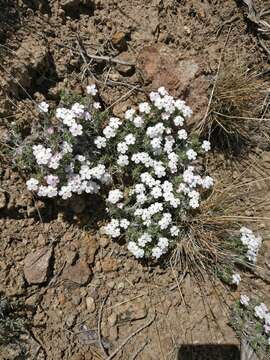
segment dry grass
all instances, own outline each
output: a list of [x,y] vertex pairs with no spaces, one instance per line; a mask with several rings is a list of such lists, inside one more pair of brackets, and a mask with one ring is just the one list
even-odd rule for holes
[[212,98],[207,117],[199,123],[197,129],[202,136],[210,138],[215,147],[239,153],[244,144],[251,144],[254,140],[253,136],[260,131],[261,134],[265,133],[267,123],[262,120],[264,114],[265,102],[268,90],[266,82],[255,73],[248,70],[243,58],[236,55],[229,55],[234,59],[227,59],[225,58],[218,73]]
[[219,275],[225,282],[229,282],[231,278],[231,274],[238,268],[253,270],[254,267],[246,260],[245,255],[246,250],[241,243],[239,229],[244,225],[255,230],[257,224],[267,219],[260,215],[263,207],[266,202],[263,196],[258,196],[258,190],[255,181],[247,181],[245,182],[240,180],[243,174],[235,182],[231,183],[229,177],[227,182],[221,181],[216,184],[213,191],[201,204],[200,211],[189,218],[184,226],[184,235],[178,243],[172,255],[171,261],[174,267],[179,269],[182,272],[187,270],[192,273]]

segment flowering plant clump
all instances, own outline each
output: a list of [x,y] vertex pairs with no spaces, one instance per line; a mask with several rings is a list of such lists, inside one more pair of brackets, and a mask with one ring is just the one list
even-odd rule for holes
[[[27,181],[27,186],[30,191],[36,192],[38,196],[51,198],[59,196],[63,199],[70,198],[74,193],[78,194],[87,193],[93,194],[99,192],[101,186],[111,184],[111,176],[106,170],[105,166],[102,162],[101,150],[94,142],[96,127],[100,123],[99,112],[100,104],[92,101],[92,97],[86,97],[81,99],[81,103],[75,102],[66,106],[60,106],[53,110],[49,111],[49,104],[43,102],[38,106],[42,117],[41,128],[35,129],[38,133],[38,137],[33,144],[27,145],[22,154],[26,154],[31,157],[32,171],[32,176]],[[97,92],[95,86],[89,86],[87,89],[88,94],[94,96]]]
[[[150,101],[138,104],[138,110],[132,109],[127,110],[123,121],[111,120],[108,126],[103,130],[104,138],[100,138],[99,146],[109,146],[110,151],[116,151],[115,173],[122,174],[122,183],[110,191],[107,200],[108,211],[111,217],[111,222],[102,230],[109,236],[116,238],[124,233],[128,243],[128,250],[137,258],[150,257],[157,259],[166,253],[183,230],[181,225],[190,213],[199,207],[202,193],[213,186],[213,179],[209,176],[202,177],[199,173],[200,168],[198,160],[201,155],[210,150],[210,144],[207,140],[200,144],[198,140],[189,135],[185,127],[185,120],[192,115],[192,111],[183,100],[175,100],[162,86],[157,92],[150,92]],[[115,135],[117,129],[116,141],[111,142],[111,138]]]
[[236,302],[232,310],[231,320],[231,324],[234,328],[238,334],[240,336],[244,335],[254,350],[260,352],[268,352],[270,349],[270,312],[267,306],[263,303],[250,298],[249,296],[241,294],[239,301]]
[[75,101],[69,100],[66,104],[62,104],[54,110],[45,102],[39,103],[39,110],[42,117],[41,127],[37,130],[38,136],[33,143],[27,145],[23,152],[30,156],[31,176],[27,181],[28,189],[44,197],[60,197],[64,199],[70,198],[72,194],[95,193],[110,185],[111,189],[106,199],[108,212],[112,220],[103,229],[106,234],[115,239],[124,233],[128,242],[128,248],[137,258],[150,257],[157,259],[167,251],[183,230],[181,225],[193,211],[199,207],[202,193],[212,187],[213,179],[209,176],[200,176],[202,168],[199,162],[200,156],[209,151],[211,147],[208,141],[199,142],[198,139],[188,134],[185,124],[186,119],[192,116],[192,111],[183,100],[175,99],[162,87],[156,92],[150,92],[150,102],[139,103],[137,110],[129,109],[122,120],[116,117],[109,117],[107,113],[100,110],[100,104],[92,99],[98,93],[94,84],[87,87],[87,95]]

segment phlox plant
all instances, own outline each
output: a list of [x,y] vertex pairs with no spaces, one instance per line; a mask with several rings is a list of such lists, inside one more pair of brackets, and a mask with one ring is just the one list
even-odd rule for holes
[[256,351],[258,355],[262,356],[270,352],[270,312],[268,308],[264,303],[250,297],[246,295],[242,294],[239,299],[234,305],[232,309],[230,323],[235,330],[239,337],[244,337],[252,348]]
[[[155,92],[150,93],[148,102],[139,103],[137,107],[128,109],[122,119],[109,115],[107,111],[102,111],[100,103],[96,101],[97,89],[95,85],[88,85],[84,96],[76,97],[64,97],[56,109],[44,101],[37,106],[40,116],[38,124],[33,127],[31,136],[16,147],[15,162],[28,165],[24,169],[27,173],[28,179],[26,183],[29,190],[34,192],[40,197],[69,199],[74,194],[99,194],[104,197],[110,221],[102,228],[102,232],[113,238],[125,237],[129,251],[138,259],[147,258],[158,259],[165,254],[187,233],[187,226],[192,229],[187,220],[196,218],[201,202],[211,190],[214,180],[205,172],[202,159],[211,148],[210,142],[206,140],[200,142],[197,137],[189,133],[186,124],[186,119],[192,116],[192,111],[183,100],[175,99],[162,87]],[[248,229],[243,228],[245,240],[248,247],[250,260],[258,255],[254,245],[254,240]],[[239,282],[237,275],[233,281]]]

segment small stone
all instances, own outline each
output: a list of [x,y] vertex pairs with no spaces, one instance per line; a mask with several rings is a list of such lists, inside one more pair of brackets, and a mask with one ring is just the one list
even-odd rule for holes
[[135,70],[135,59],[133,55],[127,52],[124,52],[122,53],[115,58],[118,60],[124,62],[123,64],[119,63],[116,64],[116,68],[119,73],[124,76],[131,76],[134,74]]
[[31,253],[26,256],[24,263],[24,274],[26,279],[29,284],[40,284],[46,282],[48,278],[49,268],[51,258],[53,253],[52,248],[44,247]]
[[118,263],[116,259],[109,257],[107,257],[101,261],[101,266],[103,271],[106,272],[116,271],[118,268]]
[[110,280],[112,281],[108,281],[107,285],[109,289],[113,290],[115,288],[115,284],[116,285],[114,280]]
[[95,311],[96,307],[94,299],[91,297],[87,297],[86,300],[86,306],[88,311],[93,312]]
[[85,250],[86,260],[89,265],[92,265],[94,262],[96,253],[99,247],[99,245],[96,239],[93,235],[89,234],[86,234],[82,239],[82,243],[85,248]]
[[147,315],[147,310],[145,304],[141,302],[138,303],[124,304],[118,311],[117,317],[119,321],[123,321],[136,320],[142,319],[146,317]]
[[76,306],[77,306],[81,303],[81,299],[80,295],[73,295],[71,299],[73,304]]
[[0,209],[4,209],[6,206],[6,197],[5,192],[0,191]]
[[76,319],[76,315],[74,314],[70,314],[65,321],[67,328],[69,329],[73,327],[75,323]]
[[108,318],[108,323],[110,327],[112,327],[116,325],[117,321],[117,315],[116,313],[112,313]]
[[85,285],[89,282],[92,272],[88,265],[85,261],[81,260],[74,265],[68,266],[64,271],[62,277],[64,280],[68,280],[79,285]]
[[31,296],[25,300],[25,304],[29,306],[36,306],[40,298],[40,295],[39,294],[35,294]]
[[121,51],[126,50],[127,46],[126,39],[126,35],[125,33],[121,31],[117,31],[112,35],[112,39],[111,40],[114,47]]

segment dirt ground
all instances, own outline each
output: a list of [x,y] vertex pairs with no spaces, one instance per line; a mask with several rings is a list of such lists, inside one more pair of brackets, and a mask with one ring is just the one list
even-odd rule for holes
[[[240,292],[261,294],[270,306],[269,285],[247,273],[239,288],[233,292],[221,284],[206,280],[205,284],[198,283],[188,273],[178,274],[168,263],[157,266],[139,263],[128,254],[125,246],[100,236],[97,230],[102,220],[95,212],[95,198],[74,199],[69,204],[35,200],[27,190],[23,179],[0,157],[0,294],[21,299],[27,304],[33,327],[21,339],[21,343],[0,349],[0,359],[92,360],[105,358],[102,348],[110,355],[116,352],[114,359],[132,360],[171,359],[239,359],[239,340],[228,323],[229,305],[239,297]],[[4,123],[8,120],[22,123],[27,134],[35,117],[32,100],[39,101],[46,99],[57,102],[62,89],[67,89],[81,93],[88,82],[95,80],[100,92],[103,108],[110,106],[115,115],[122,114],[130,105],[145,97],[145,92],[163,85],[174,95],[185,98],[194,111],[194,124],[205,115],[209,97],[209,87],[217,71],[222,50],[228,55],[228,61],[233,62],[240,53],[249,68],[265,75],[266,82],[270,80],[269,53],[259,45],[257,36],[246,17],[247,11],[240,1],[228,0],[20,0],[0,0],[0,141],[4,142],[6,134]],[[247,154],[238,167],[227,166],[220,153],[213,175],[221,169],[230,177],[249,166],[247,160],[259,166],[265,177],[269,176],[270,164],[270,153],[267,146],[263,148],[259,147]],[[270,241],[265,239],[259,264],[264,275],[270,276]],[[269,198],[269,184],[267,180],[257,188]],[[255,1],[258,9],[268,8],[269,0]],[[267,234],[270,222],[264,221],[258,227]],[[270,216],[270,205],[264,205],[264,217]],[[182,345],[193,345],[193,356],[189,350]],[[128,65],[121,64],[114,59],[125,61]],[[122,343],[133,333],[127,344]],[[102,57],[94,60],[91,55]]]

